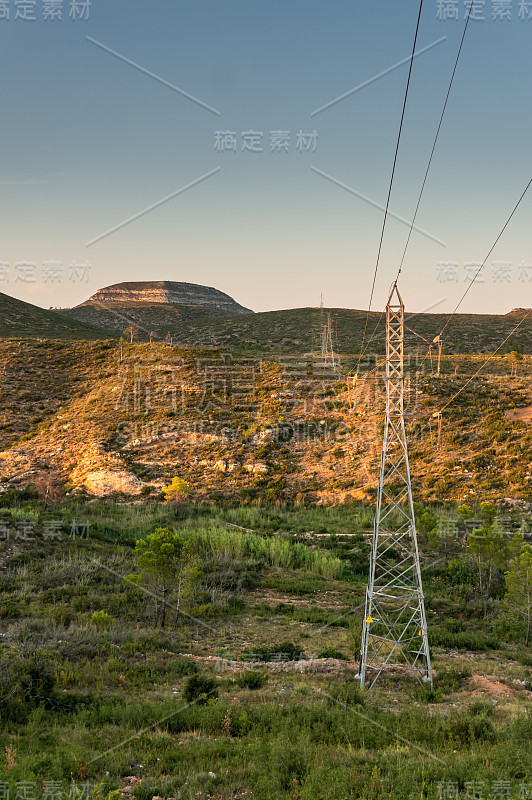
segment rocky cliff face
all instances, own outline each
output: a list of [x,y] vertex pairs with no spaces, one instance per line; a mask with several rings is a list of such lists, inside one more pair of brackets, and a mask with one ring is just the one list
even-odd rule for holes
[[177,304],[207,307],[219,309],[230,313],[241,314],[254,313],[249,309],[243,307],[228,295],[214,288],[190,283],[169,281],[155,281],[139,282],[135,281],[119,283],[100,289],[80,306],[122,302],[159,303]]

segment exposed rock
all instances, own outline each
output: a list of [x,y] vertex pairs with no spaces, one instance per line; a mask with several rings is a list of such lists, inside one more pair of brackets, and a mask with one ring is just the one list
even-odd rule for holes
[[504,413],[506,418],[511,421],[515,420],[519,420],[523,422],[532,422],[532,406],[530,406],[523,408],[507,409]]
[[237,314],[248,314],[253,312],[239,304],[228,295],[214,288],[190,283],[170,281],[136,281],[119,283],[100,289],[86,301],[76,307],[120,302],[161,303],[209,307]]
[[474,692],[475,695],[479,693],[486,693],[493,696],[510,697],[515,694],[515,690],[513,690],[497,680],[493,680],[481,675],[476,674],[471,677],[470,682],[477,691]]
[[256,462],[254,463],[245,465],[245,469],[249,472],[254,473],[268,473],[268,468],[266,464],[262,462]]
[[232,462],[227,459],[220,459],[214,463],[214,468],[219,471],[224,472],[233,472],[238,466],[237,462]]
[[509,312],[507,316],[510,315],[525,315],[529,314],[532,309],[530,308],[522,308],[518,307],[513,309]]
[[139,494],[143,486],[143,482],[133,475],[125,471],[113,471],[100,470],[89,473],[84,479],[83,484],[89,493],[99,496],[104,496],[115,492],[119,492],[130,495],[135,495]]

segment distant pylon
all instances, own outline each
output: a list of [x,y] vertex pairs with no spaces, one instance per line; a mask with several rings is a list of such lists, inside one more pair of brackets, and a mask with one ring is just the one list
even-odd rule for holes
[[327,324],[322,325],[321,338],[321,351],[323,366],[330,367],[336,369],[337,364],[332,342],[332,327],[330,315],[329,313],[327,316]]
[[358,676],[361,686],[373,686],[387,665],[405,663],[420,681],[433,682],[428,641],[409,465],[404,416],[404,305],[396,285],[394,285],[386,307],[386,410],[378,492],[370,561],[369,583],[367,587],[359,670]]
[[437,374],[436,372],[437,377],[440,377],[441,364],[441,360],[443,344],[441,335],[437,335],[433,340],[430,346],[431,351],[433,347],[437,347],[438,352]]

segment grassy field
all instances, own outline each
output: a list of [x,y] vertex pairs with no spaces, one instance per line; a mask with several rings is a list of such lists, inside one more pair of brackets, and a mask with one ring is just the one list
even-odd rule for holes
[[[275,505],[253,506],[69,500],[54,505],[12,489],[0,498],[1,673],[0,678],[0,783],[15,796],[25,784],[39,800],[54,788],[57,796],[89,796],[97,800],[187,798],[284,800],[407,799],[464,796],[481,787],[485,796],[524,797],[532,784],[532,652],[524,646],[523,620],[509,618],[504,609],[505,580],[500,569],[493,570],[489,590],[479,587],[479,564],[465,543],[466,517],[481,523],[487,506],[465,512],[452,504],[419,505],[417,515],[432,658],[436,674],[433,691],[412,682],[399,664],[370,692],[360,692],[355,681],[373,511],[361,505],[317,509]],[[174,528],[188,541],[202,574],[184,614],[175,616],[171,597],[165,628],[155,625],[153,589],[128,577],[137,571],[134,543],[160,527]],[[509,536],[531,521],[518,510],[504,512],[504,524]]]

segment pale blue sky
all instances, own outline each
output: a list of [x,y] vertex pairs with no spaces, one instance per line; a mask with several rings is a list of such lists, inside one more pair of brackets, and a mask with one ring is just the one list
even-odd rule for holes
[[[47,307],[78,304],[101,286],[125,280],[171,279],[214,285],[255,310],[317,305],[323,291],[326,306],[367,307],[383,212],[311,170],[312,166],[381,205],[385,203],[408,68],[407,63],[317,115],[313,111],[411,55],[418,4],[409,0],[272,0],[217,0],[93,0],[88,20],[69,19],[70,0],[63,0],[63,21],[43,21],[43,0],[35,0],[35,21],[15,20],[16,0],[10,0],[11,20],[0,19],[3,109],[0,189],[3,232],[0,253],[9,281],[0,282],[0,291]],[[510,2],[510,20],[493,20],[494,0],[485,0],[484,20],[471,22],[417,224],[447,246],[414,232],[403,269],[402,291],[408,309],[421,310],[441,300],[436,310],[451,310],[464,289],[465,262],[482,261],[531,175],[530,134],[532,119],[530,76],[532,20],[519,17],[520,0]],[[458,2],[460,20],[438,20],[437,2],[425,0],[417,49],[447,38],[416,58],[390,209],[403,218],[411,219],[463,28],[463,0]],[[530,231],[532,196],[526,198],[487,266],[486,282],[472,288],[462,310],[506,313],[513,306],[531,305],[532,285],[519,274],[520,262],[532,263]],[[388,220],[373,308],[382,308],[409,230],[403,222]],[[100,48],[89,37],[219,111],[220,117]],[[212,171],[213,175],[87,248],[87,243]],[[215,150],[216,130],[237,132],[237,153]],[[242,131],[263,132],[263,153],[242,152]],[[269,131],[289,131],[289,152],[270,153]],[[458,263],[458,283],[437,281],[438,261]],[[15,281],[15,262],[36,262],[35,283]],[[298,152],[296,142],[298,131],[318,133],[316,152]],[[494,282],[490,265],[496,260],[512,263],[509,283]],[[70,281],[69,263],[91,263],[88,284]],[[63,281],[43,282],[43,262],[63,262]]]

